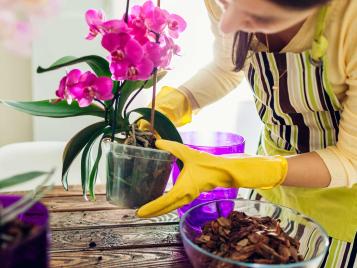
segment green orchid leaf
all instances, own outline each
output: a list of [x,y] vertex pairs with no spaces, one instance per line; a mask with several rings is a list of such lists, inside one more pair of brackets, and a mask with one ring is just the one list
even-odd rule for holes
[[44,68],[40,66],[37,69],[37,73],[42,73],[58,69],[64,67],[80,63],[87,63],[96,74],[98,76],[102,76],[111,77],[112,74],[111,74],[108,61],[104,58],[96,55],[88,55],[90,56],[86,56],[78,58],[73,56],[68,56],[61,58],[48,67]]
[[[93,145],[97,139],[100,135],[106,132],[105,129],[98,129],[93,135],[88,142],[84,148],[82,153],[81,162],[81,180],[83,193],[83,197],[87,200],[86,194],[87,194],[89,178],[90,178],[91,164],[91,152]],[[108,130],[111,127],[107,127]]]
[[100,130],[104,130],[108,124],[105,122],[98,122],[87,127],[78,132],[71,140],[67,143],[63,153],[62,179],[62,183],[65,190],[68,190],[68,183],[67,178],[69,169],[72,163],[77,156],[91,139],[94,133],[98,132]]
[[89,179],[89,189],[90,197],[92,201],[95,201],[95,192],[94,188],[98,172],[98,167],[102,154],[102,142],[104,138],[105,135],[104,134],[99,143],[98,149],[97,156],[91,171]]
[[[144,89],[151,88],[153,85],[153,78],[151,77],[147,82],[143,81],[133,81],[127,80],[124,85],[120,92],[121,94],[119,99],[118,114],[122,116],[123,116],[123,110],[131,94],[142,87],[145,82]],[[167,73],[166,71],[162,71],[158,73],[157,77],[157,81],[160,81]]]
[[105,111],[99,106],[93,104],[86,107],[79,107],[78,102],[73,102],[69,104],[64,100],[56,102],[55,100],[44,100],[40,101],[0,101],[1,103],[14,109],[31,115],[56,118],[60,118],[89,115],[92,116],[105,117]]
[[[160,136],[162,138],[168,140],[179,142],[179,143],[183,143],[182,139],[176,128],[172,122],[164,115],[158,111],[155,111],[154,129],[155,129]],[[129,113],[128,114],[127,118],[129,117],[132,112],[134,112],[139,113],[142,117],[137,120],[144,119],[149,122],[150,122],[151,118],[151,109],[149,108],[139,108],[134,110],[133,110]],[[178,159],[176,162],[180,170],[182,170],[183,166],[183,165],[182,161]]]
[[120,87],[119,81],[114,81],[113,84],[113,88],[112,93],[115,95],[118,91]]
[[13,186],[19,184],[24,183],[31,180],[43,175],[48,174],[48,172],[36,171],[30,171],[32,172],[28,172],[16,175],[3,179],[0,180],[0,189],[1,189]]

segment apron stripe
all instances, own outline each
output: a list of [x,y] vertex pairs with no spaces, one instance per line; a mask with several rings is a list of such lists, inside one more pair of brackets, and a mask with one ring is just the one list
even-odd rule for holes
[[319,236],[317,240],[316,245],[313,252],[313,256],[316,256],[317,254],[317,252],[323,240],[321,236]]
[[[339,128],[340,114],[339,110],[338,112],[338,107],[334,108],[334,106],[326,90],[323,90],[323,98],[325,101],[328,108],[327,110],[330,111],[331,116],[332,120],[333,127],[335,130],[335,134],[336,140],[337,140]],[[321,85],[324,89],[327,88],[325,85],[324,77],[323,72],[324,72],[323,68],[324,68],[322,65],[320,69],[319,67],[319,75],[317,76],[320,81],[320,77],[324,78],[321,81]]]
[[295,225],[294,221],[290,221],[289,224],[288,230],[287,228],[285,231],[289,236],[295,231]]
[[[297,113],[295,109],[290,101],[288,87],[288,75],[281,75],[279,82],[279,100],[281,108],[284,113],[289,113],[292,122],[297,129],[297,144],[296,148],[298,153],[305,152],[308,150],[310,137],[309,136],[309,130],[304,121],[304,119],[301,113]],[[275,58],[278,66],[281,67],[278,69],[287,70],[287,60],[285,54],[281,54]]]
[[[319,87],[319,92],[318,90],[320,101],[322,106],[325,111],[330,111],[328,117],[328,115],[326,116],[329,123],[325,125],[327,126],[331,126],[331,125],[338,131],[338,122],[331,102],[329,98],[329,97],[324,89],[323,79],[321,79],[323,76],[322,71],[323,73],[323,67],[319,67],[315,69],[315,72],[316,82]],[[336,140],[337,142],[337,137],[338,133],[336,133],[336,131],[331,131],[327,133],[329,134],[327,138],[328,139],[327,143],[330,144],[334,141]]]
[[346,243],[348,244],[346,245],[344,253],[342,258],[341,267],[345,267],[348,255],[349,255],[350,245],[350,243]]
[[[336,143],[338,132],[339,110],[335,111],[333,104],[324,88],[324,71],[322,67],[317,68],[311,65],[306,61],[310,58],[308,53],[292,54],[294,53],[273,53],[257,52],[253,58],[253,64],[250,65],[247,77],[252,86],[255,96],[255,101],[260,118],[266,125],[266,133],[276,146],[288,152],[303,153],[325,148]],[[286,73],[289,58],[289,64],[292,64],[295,71]],[[300,92],[302,99],[296,98],[298,95],[292,91]],[[289,84],[290,80],[298,81],[301,83]],[[276,83],[278,86],[278,90],[273,89]]]
[[350,257],[347,268],[354,268],[356,264],[355,264],[357,252],[357,232],[354,240],[353,243],[352,251],[351,252]]
[[327,260],[330,253],[331,245],[333,240],[330,236],[329,238],[329,245],[327,250],[327,254],[325,256],[321,265],[319,266],[322,267],[326,267]]
[[302,68],[302,74],[301,74],[304,79],[303,80],[303,86],[302,90],[305,102],[307,106],[310,111],[314,111],[313,110],[308,100],[307,93],[306,94],[308,85],[305,83],[307,83],[306,70],[304,59],[302,54],[299,55]]
[[323,148],[326,148],[327,147],[326,138],[326,131],[323,126],[323,124],[321,120],[320,115],[321,114],[317,113],[316,114],[318,120],[318,124],[319,123],[321,127],[322,135]]
[[[311,94],[309,94],[309,91],[312,90],[312,85],[310,80],[311,78],[308,73],[309,69],[309,63],[306,64],[306,60],[303,53],[302,52],[299,56],[300,63],[302,67],[303,86],[302,90],[304,99],[307,106],[310,111],[313,112],[314,110],[311,103],[310,104],[311,98]],[[315,124],[317,123],[319,130],[316,135],[320,136],[319,143],[322,144],[324,143],[323,139],[321,135],[322,127],[323,129],[321,122],[319,122],[318,118],[315,112],[313,114],[309,116],[313,116]],[[309,148],[304,148],[304,151],[301,152],[309,152],[311,147],[314,145],[310,143],[310,144]],[[312,130],[309,130],[309,132],[313,132],[316,133],[316,131]]]
[[[263,116],[265,113],[266,109],[265,105],[261,105],[261,101],[260,103],[255,97],[255,102],[258,112],[260,118],[263,118]],[[255,83],[254,84],[255,71],[253,67],[251,66],[250,65],[248,72],[248,80],[250,84],[250,85],[254,85]],[[252,87],[253,93],[258,94],[254,92],[254,87],[253,89]],[[260,106],[259,108],[257,107]]]
[[298,224],[297,233],[296,231],[295,239],[300,240],[303,235],[305,230],[305,226],[301,224]]
[[261,65],[259,59],[258,60],[259,55],[254,56],[255,61],[256,60],[258,68],[254,70],[255,75],[253,81],[253,89],[255,94],[259,94],[260,91],[258,87],[261,86],[256,81],[260,80],[262,88],[263,88],[262,94],[265,93],[265,96],[261,96],[257,95],[261,98],[257,101],[262,103],[260,103],[264,108],[265,113],[262,113],[263,116],[261,117],[263,122],[267,120],[271,119],[272,123],[276,124],[278,122],[276,122],[274,117],[269,115],[270,109],[269,111],[264,103],[270,103],[270,95],[267,86],[264,82],[262,78],[261,80],[260,77],[263,77],[263,70]]
[[[324,111],[326,111],[330,109],[330,107],[328,107],[326,97],[324,93],[324,90],[320,90],[318,91],[319,95],[319,98]],[[316,82],[319,88],[324,88],[322,78],[321,80],[322,74],[322,68],[319,68],[319,67],[315,69],[315,72]]]
[[274,81],[273,76],[270,70],[270,65],[266,54],[264,53],[259,55],[263,58],[263,60],[265,71],[264,73],[266,78],[266,87],[270,90],[268,90],[267,94],[270,95],[270,102],[269,104],[272,109],[273,117],[277,120],[279,121],[280,125],[285,125],[285,122],[283,118],[281,117],[275,112],[276,110],[274,109],[276,101],[273,94],[271,94],[274,85]]
[[[285,135],[281,137],[282,141],[281,147],[285,149],[287,151],[295,151],[289,141],[293,140],[292,134],[294,133],[292,127],[293,123],[291,119],[282,109],[281,105],[279,104],[280,105],[275,105],[276,111],[279,115],[279,116],[283,118],[286,123],[279,127],[283,128]],[[272,91],[275,96],[275,99],[278,99],[280,103],[280,78],[288,74],[286,74],[286,69],[281,70],[276,66],[278,66],[277,62],[279,59],[279,55],[281,54],[275,53],[269,53],[271,54],[267,54],[269,60],[270,68],[274,78],[273,79],[275,85],[277,85],[277,89]],[[284,61],[286,60],[284,56],[283,55]]]

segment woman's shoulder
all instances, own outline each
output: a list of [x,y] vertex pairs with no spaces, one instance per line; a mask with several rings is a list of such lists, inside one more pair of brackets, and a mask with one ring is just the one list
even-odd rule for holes
[[329,43],[339,46],[336,51],[340,51],[349,47],[354,47],[357,45],[355,43],[357,35],[357,0],[332,0],[330,6],[330,10],[327,18],[327,22],[326,29],[325,33]]
[[330,4],[330,10],[328,16],[328,23],[340,23],[340,24],[348,22],[355,21],[357,18],[357,1],[355,0],[332,0]]

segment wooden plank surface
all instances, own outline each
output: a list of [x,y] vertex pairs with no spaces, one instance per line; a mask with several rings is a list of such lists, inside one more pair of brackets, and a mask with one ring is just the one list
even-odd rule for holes
[[56,230],[51,232],[52,240],[51,248],[52,252],[73,250],[110,249],[116,248],[117,249],[128,248],[160,246],[174,246],[181,245],[181,239],[179,235],[179,229],[177,224],[172,224],[160,223],[162,224],[131,226],[105,227],[88,228],[84,229]]
[[[82,187],[79,185],[69,185],[68,190],[69,191],[64,190],[63,186],[54,186],[51,191],[46,193],[45,197],[54,197],[73,196],[81,196],[82,194]],[[95,186],[95,193],[99,195],[105,195],[106,189],[105,190],[105,185],[100,185],[100,184]],[[15,194],[22,195],[26,193],[25,191],[14,191],[16,192],[11,192],[11,194]]]
[[96,201],[94,202],[84,200],[82,196],[76,196],[54,197],[45,197],[41,200],[47,207],[50,212],[61,212],[80,211],[103,210],[113,210],[118,209],[118,207],[107,202],[105,195],[96,195]]
[[180,268],[188,268],[192,267],[183,251],[183,247],[154,247],[152,248],[144,248],[120,250],[91,251],[89,255],[88,252],[69,252],[65,253],[61,252],[51,254],[51,267],[62,267],[77,268],[86,267],[84,268],[93,267],[101,267],[105,268],[118,267],[144,267],[153,268],[157,267]]
[[178,218],[177,213],[173,212],[156,218],[144,219],[136,218],[134,209],[121,209],[114,205],[107,203],[105,195],[105,188],[102,184],[98,186],[96,192],[97,201],[93,202],[85,201],[82,196],[82,190],[80,186],[70,186],[69,191],[64,191],[61,186],[57,186],[41,200],[48,208],[50,212],[51,240],[51,247],[50,251],[51,259],[50,266],[54,268],[61,267],[158,267],[192,268],[184,251],[179,233]]
[[154,223],[164,222],[171,223],[178,223],[179,219],[176,212],[169,213],[158,217],[146,219],[142,219],[135,216],[135,211],[131,209],[116,209],[114,210],[103,210],[83,211],[61,212],[52,213],[51,215],[50,222],[52,230],[61,230],[71,228],[82,228],[94,226],[113,226],[125,224],[126,225],[132,225]]

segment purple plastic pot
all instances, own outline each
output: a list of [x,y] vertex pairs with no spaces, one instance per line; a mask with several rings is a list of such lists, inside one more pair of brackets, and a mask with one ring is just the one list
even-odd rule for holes
[[[29,267],[44,268],[49,266],[49,261],[48,252],[50,240],[49,235],[49,214],[47,209],[41,202],[37,202],[28,210],[24,213],[19,215],[18,217],[21,221],[39,226],[39,230],[33,235],[28,237],[20,243],[7,248],[4,250],[0,250],[0,266],[3,268],[12,268]],[[4,208],[12,204],[21,198],[21,196],[7,195],[0,195],[0,203]]]
[[[244,153],[245,144],[245,140],[242,136],[235,134],[223,132],[184,132],[180,134],[183,140],[183,143],[189,146],[189,147],[216,155],[224,155]],[[222,199],[233,199],[237,197],[238,192],[238,188],[226,188],[218,187],[209,192],[202,192],[199,197],[190,203],[178,209],[179,218],[188,210],[192,207],[210,201]],[[176,163],[173,168],[172,179],[173,177],[173,183],[175,183],[180,171]],[[231,203],[226,204],[221,202],[220,204],[222,211],[230,211],[231,207]],[[203,210],[198,212],[202,217],[206,218],[206,217],[210,218],[210,211],[205,211]]]

